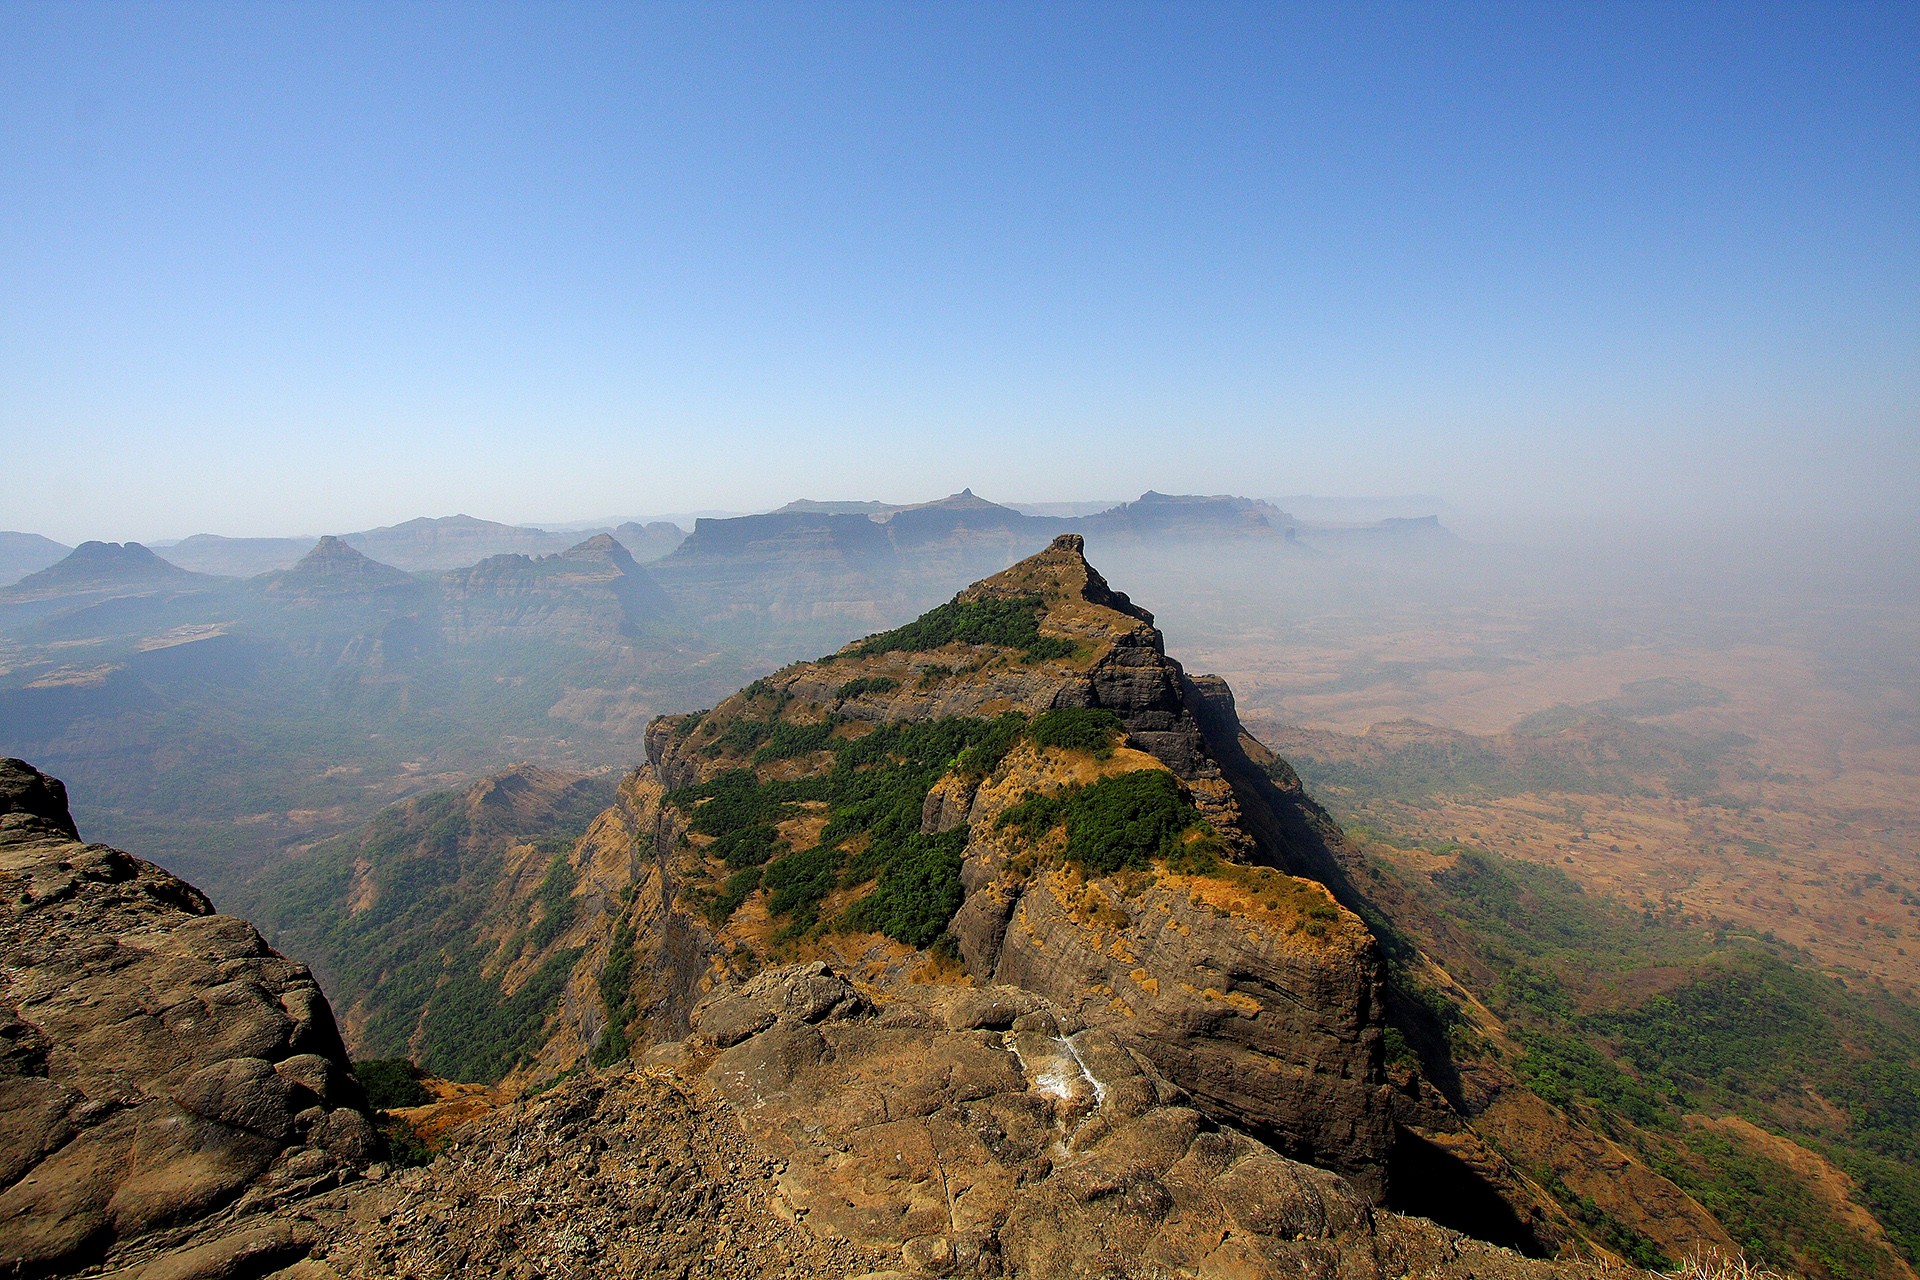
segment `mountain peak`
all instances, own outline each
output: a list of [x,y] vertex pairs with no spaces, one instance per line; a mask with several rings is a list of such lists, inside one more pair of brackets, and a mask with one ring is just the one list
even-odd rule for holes
[[81,544],[59,562],[26,577],[7,590],[11,594],[27,595],[42,592],[62,592],[166,583],[211,582],[205,575],[196,574],[168,562],[139,542],[118,543],[90,541]]
[[1069,533],[1056,536],[1046,549],[964,590],[958,599],[1040,597],[1051,614],[1059,606],[1078,603],[1121,613],[1132,619],[1151,624],[1152,614],[1134,604],[1125,594],[1113,590],[1102,575],[1085,558],[1085,540],[1080,534]]
[[332,535],[325,535],[320,538],[314,547],[303,559],[302,564],[356,565],[375,562],[340,538]]
[[270,576],[267,585],[268,591],[333,590],[375,590],[405,585],[412,581],[411,576],[397,568],[371,558],[340,537],[329,535],[320,538],[309,552],[291,568]]
[[625,572],[637,568],[637,563],[626,546],[609,533],[598,533],[571,547],[561,554],[568,559],[588,559],[609,561]]

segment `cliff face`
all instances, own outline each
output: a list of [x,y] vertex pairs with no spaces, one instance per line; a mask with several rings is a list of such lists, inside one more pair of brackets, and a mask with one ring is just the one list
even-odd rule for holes
[[336,1184],[371,1155],[376,1139],[329,1007],[305,968],[272,951],[246,922],[218,914],[197,890],[147,862],[78,838],[61,784],[10,758],[0,766],[0,1031],[0,1270],[29,1275],[67,1271],[117,1244],[193,1222],[238,1202],[258,1204]]
[[522,765],[456,792],[423,796],[389,809],[362,832],[323,842],[249,890],[240,900],[279,944],[310,962],[332,996],[347,1039],[362,1057],[412,1057],[438,1076],[491,1083],[538,1038],[549,1011],[533,999],[543,989],[550,998],[577,958],[576,926],[603,919],[622,885],[585,883],[570,863],[577,842],[614,796],[609,781]]
[[[829,958],[888,984],[915,972],[929,943],[960,961],[973,981],[1012,984],[1047,999],[1141,1055],[1206,1109],[1380,1192],[1392,1130],[1381,1067],[1380,961],[1368,931],[1320,886],[1287,874],[1288,849],[1246,819],[1247,804],[1209,743],[1207,719],[1238,731],[1229,707],[1196,714],[1194,686],[1165,651],[1149,614],[1112,589],[1085,560],[1080,537],[1065,534],[1041,553],[973,586],[917,623],[771,675],[701,717],[659,721],[648,735],[653,774],[628,785],[634,833],[657,853],[639,884],[652,918],[630,925],[651,959],[653,1035],[677,1035],[702,991],[766,958]],[[1076,833],[1114,804],[1127,811],[1100,849]],[[1127,829],[1166,820],[1162,844],[1124,849]],[[721,806],[768,804],[767,822],[730,825]],[[1112,726],[1083,741],[1055,741],[1060,725]],[[1066,811],[1057,821],[1034,819],[1050,805]],[[917,740],[944,737],[922,755]]]
[[670,606],[664,593],[621,543],[609,534],[598,534],[558,554],[536,557],[519,554],[498,555],[441,577],[440,629],[449,642],[460,643],[512,638],[526,632],[556,634],[586,644],[630,643],[638,625],[666,613]]

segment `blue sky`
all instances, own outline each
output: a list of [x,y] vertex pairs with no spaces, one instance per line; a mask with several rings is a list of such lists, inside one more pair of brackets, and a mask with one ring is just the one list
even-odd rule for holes
[[1085,499],[1157,489],[1251,494],[1441,492],[1465,512],[1725,516],[1772,510],[1912,512],[1920,465],[1920,3],[1360,5],[116,5],[0,5],[0,428],[9,462],[0,525],[75,539],[337,531],[455,510],[519,521],[770,506],[797,495],[923,499],[967,485],[1000,499]]

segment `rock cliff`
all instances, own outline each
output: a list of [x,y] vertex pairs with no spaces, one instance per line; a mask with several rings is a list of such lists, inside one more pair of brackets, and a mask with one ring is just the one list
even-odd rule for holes
[[440,611],[442,634],[457,644],[509,637],[527,630],[562,634],[586,643],[630,642],[640,624],[666,613],[670,606],[664,593],[619,540],[603,532],[554,555],[502,554],[442,577]]
[[211,1214],[257,1207],[337,1183],[372,1155],[377,1141],[327,1003],[305,968],[271,950],[248,923],[216,913],[203,894],[162,870],[116,849],[80,842],[61,784],[15,759],[0,760],[0,1066],[0,1272],[34,1275],[67,1271],[126,1242],[191,1226]]
[[[635,835],[658,854],[639,884],[652,918],[631,922],[653,978],[651,1035],[677,1035],[703,989],[766,958],[827,957],[889,983],[913,971],[925,946],[957,958],[974,981],[1012,984],[1047,999],[1136,1052],[1207,1110],[1381,1193],[1392,1128],[1381,1063],[1380,961],[1368,930],[1317,884],[1291,876],[1277,821],[1247,822],[1248,803],[1209,742],[1208,722],[1238,731],[1229,707],[1197,707],[1196,687],[1167,655],[1149,614],[1112,589],[1087,562],[1078,535],[1062,535],[1042,552],[977,584],[914,624],[775,673],[700,717],[659,721],[648,736],[653,771],[627,788]],[[1111,849],[1075,832],[1120,805]],[[1159,845],[1124,848],[1129,828],[1166,825]]]

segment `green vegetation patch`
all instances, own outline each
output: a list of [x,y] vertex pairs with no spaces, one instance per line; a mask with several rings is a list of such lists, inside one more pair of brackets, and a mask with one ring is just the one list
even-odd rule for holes
[[[1587,892],[1557,868],[1504,859],[1485,851],[1451,846],[1453,866],[1430,874],[1400,873],[1420,900],[1454,925],[1445,938],[1422,940],[1450,970],[1482,973],[1479,990],[1524,1050],[1516,1071],[1539,1094],[1562,1108],[1594,1108],[1606,1129],[1713,1211],[1751,1257],[1812,1276],[1857,1280],[1886,1275],[1884,1264],[1787,1169],[1724,1134],[1686,1121],[1688,1114],[1738,1115],[1824,1155],[1849,1174],[1898,1250],[1911,1261],[1920,1239],[1920,1014],[1884,994],[1844,984],[1794,962],[1793,954],[1625,908],[1610,898]],[[1823,1121],[1805,1103],[1811,1093],[1845,1115],[1843,1125]],[[1396,964],[1392,982],[1404,998],[1407,978]]]
[[665,801],[689,815],[688,828],[697,833],[720,837],[749,826],[776,824],[799,812],[801,803],[825,798],[824,785],[817,779],[804,779],[791,782],[761,782],[750,768],[725,771],[704,783],[668,792]]
[[[436,1075],[451,1076],[448,1065],[457,1062],[462,1079],[491,1084],[528,1042],[493,1030],[486,1035],[512,1052],[487,1056],[439,1039],[444,1033],[464,1037],[460,1017],[435,1007],[454,1001],[489,1007],[504,1003],[495,980],[481,976],[490,965],[496,972],[530,942],[552,946],[574,921],[574,871],[564,853],[547,861],[540,884],[524,904],[532,923],[497,954],[474,944],[479,934],[506,933],[513,922],[495,913],[494,897],[505,873],[505,851],[529,843],[546,850],[572,850],[585,829],[612,799],[612,784],[595,782],[566,793],[546,812],[497,814],[491,806],[468,806],[461,791],[427,795],[384,810],[359,832],[331,840],[261,876],[249,909],[280,947],[329,971],[329,993],[342,1005],[363,1000],[369,1016],[358,1047],[372,1060],[412,1053]],[[352,894],[364,894],[362,910],[347,909]],[[547,1010],[536,1010],[533,1033]]]
[[796,934],[811,929],[818,921],[820,906],[838,884],[844,855],[840,849],[823,844],[804,850],[790,852],[768,865],[761,874],[760,883],[769,890],[768,910],[771,915],[790,917],[789,931]]
[[603,1010],[607,1018],[606,1027],[591,1053],[590,1060],[595,1067],[605,1067],[627,1056],[631,1046],[627,1029],[637,1015],[637,1005],[634,989],[634,944],[638,933],[630,919],[623,918],[617,926],[611,942],[607,961],[598,978],[598,989]]
[[851,906],[842,920],[849,928],[874,930],[914,947],[927,947],[942,935],[964,897],[960,876],[967,836],[964,827],[919,839],[885,864],[873,892]]
[[482,972],[483,955],[472,949],[452,959],[445,979],[427,1008],[423,1024],[427,1047],[422,1064],[433,1074],[455,1081],[494,1083],[509,1073],[538,1042],[539,1035],[582,951],[571,947],[550,953],[512,996],[505,996],[498,981]]
[[432,1101],[432,1096],[420,1081],[421,1070],[412,1062],[403,1058],[359,1060],[353,1064],[354,1072],[366,1093],[369,1106],[378,1111],[422,1106]]
[[[967,837],[964,829],[929,836],[919,830],[926,797],[934,782],[951,770],[983,778],[995,768],[1026,727],[1025,717],[1011,713],[994,719],[958,718],[881,725],[859,738],[833,740],[833,765],[823,774],[795,781],[762,781],[749,769],[728,771],[703,784],[669,793],[668,801],[689,815],[689,829],[716,837],[708,852],[722,857],[734,871],[706,902],[708,918],[724,922],[755,890],[766,889],[770,914],[785,918],[781,934],[791,938],[820,926],[822,905],[835,890],[872,882],[875,888],[833,923],[850,928],[874,929],[916,947],[936,939],[960,903],[959,865]],[[828,819],[816,846],[795,850],[777,842],[774,824],[795,812],[802,801],[825,801]]]
[[1114,712],[1101,708],[1058,708],[1041,714],[1034,719],[1029,732],[1032,740],[1038,747],[1089,751],[1100,759],[1110,758],[1115,747],[1125,736],[1125,726]]
[[542,914],[531,930],[531,939],[536,949],[545,949],[571,926],[575,916],[577,904],[572,896],[578,877],[567,853],[558,853],[552,859],[534,898]]
[[1070,640],[1040,635],[1038,624],[1045,602],[1038,596],[952,601],[932,610],[905,626],[867,638],[852,649],[855,656],[871,656],[893,652],[931,651],[952,643],[992,645],[1018,650],[1028,662],[1072,656],[1077,647]]
[[1030,796],[1001,814],[999,824],[1034,838],[1059,825],[1066,825],[1066,859],[1090,874],[1108,874],[1125,867],[1137,867],[1178,855],[1179,837],[1199,822],[1201,817],[1172,774],[1161,770],[1142,770],[1107,777],[1088,785],[1074,784],[1052,794]]

